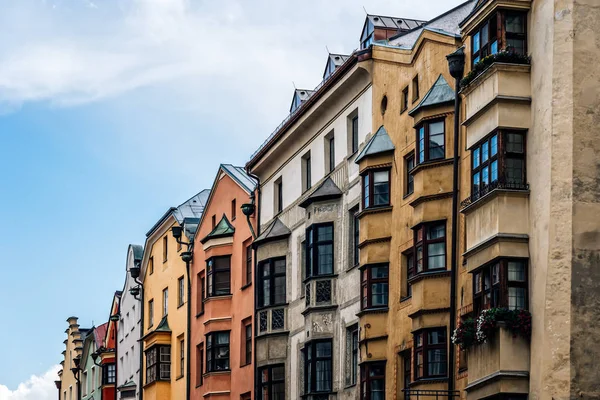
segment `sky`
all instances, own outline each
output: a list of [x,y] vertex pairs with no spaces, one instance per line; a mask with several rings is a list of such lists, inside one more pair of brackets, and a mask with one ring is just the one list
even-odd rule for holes
[[82,328],[107,321],[113,293],[124,284],[126,251],[130,243],[143,244],[146,233],[170,206],[176,206],[201,190],[210,187],[221,162],[243,166],[253,152],[288,113],[294,86],[309,89],[320,83],[328,51],[348,54],[357,48],[366,10],[370,13],[427,20],[459,4],[461,0],[217,0],[0,0],[0,220],[0,298],[1,310],[0,342],[5,344],[0,371],[0,400],[56,399],[55,381],[69,315],[78,316]]

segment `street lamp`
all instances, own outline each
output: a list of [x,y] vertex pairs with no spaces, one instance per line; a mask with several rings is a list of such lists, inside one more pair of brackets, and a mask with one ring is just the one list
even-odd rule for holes
[[256,209],[255,200],[255,196],[253,192],[250,196],[250,198],[251,202],[249,203],[242,204],[241,209],[244,215],[246,215],[248,225],[250,229],[253,238],[255,239],[256,235],[253,227],[250,221],[250,217],[255,213]]
[[81,355],[77,355],[73,360],[74,367],[71,368],[71,371],[73,374],[77,384],[77,400],[81,400],[81,385],[80,380],[81,366],[80,368]]

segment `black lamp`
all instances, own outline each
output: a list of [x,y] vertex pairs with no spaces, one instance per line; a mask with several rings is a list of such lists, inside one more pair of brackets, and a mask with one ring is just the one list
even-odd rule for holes
[[117,312],[117,314],[114,314],[110,316],[109,320],[113,322],[118,322],[120,320],[120,316]]
[[244,203],[246,204],[242,204],[241,208],[244,215],[249,216],[253,215],[255,211],[256,207],[255,204],[251,203]]
[[181,257],[184,262],[186,262],[186,263],[191,261],[193,257],[192,254],[192,252],[188,251],[186,251],[181,253]]
[[456,79],[461,79],[464,74],[465,60],[464,47],[461,47],[454,52],[446,56],[448,61],[449,67],[449,71],[452,77]]
[[97,352],[93,352],[91,355],[91,357],[94,362],[94,364],[99,356]]
[[140,275],[140,261],[135,261],[134,264],[134,266],[129,269],[131,277],[134,279],[137,279]]
[[81,360],[79,356],[77,358],[76,356],[73,360],[74,363],[76,368],[79,368],[80,363],[80,359]]
[[178,240],[179,239],[182,237],[182,233],[183,229],[181,226],[173,226],[171,229],[172,233],[174,238]]
[[129,289],[129,292],[132,296],[137,297],[140,293],[140,288],[136,286]]

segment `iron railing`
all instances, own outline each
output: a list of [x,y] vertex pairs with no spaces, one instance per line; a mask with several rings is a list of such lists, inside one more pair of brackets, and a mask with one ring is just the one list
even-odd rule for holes
[[433,399],[437,400],[450,399],[460,399],[460,391],[458,390],[448,391],[450,390],[434,390],[412,389],[403,389],[402,391],[406,400],[418,400],[422,399],[429,400]]
[[474,192],[466,199],[461,202],[460,207],[462,209],[467,207],[474,203],[483,198],[492,192],[497,189],[507,190],[524,191],[529,190],[529,184],[525,183],[517,182],[507,182],[498,180],[487,185],[482,186],[478,190]]

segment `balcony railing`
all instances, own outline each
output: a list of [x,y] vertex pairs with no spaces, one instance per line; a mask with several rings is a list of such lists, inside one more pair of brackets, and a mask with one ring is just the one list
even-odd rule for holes
[[505,190],[524,191],[529,190],[529,184],[525,183],[517,182],[506,182],[498,180],[487,185],[480,187],[479,190],[475,191],[466,199],[461,202],[461,209],[465,208],[478,201],[497,189]]
[[406,400],[432,399],[440,400],[447,399],[460,399],[460,391],[456,390],[452,391],[446,390],[435,390],[413,389],[403,389],[402,391],[404,394]]
[[258,335],[261,335],[285,331],[287,329],[286,316],[286,307],[275,307],[273,308],[260,310],[257,314]]

